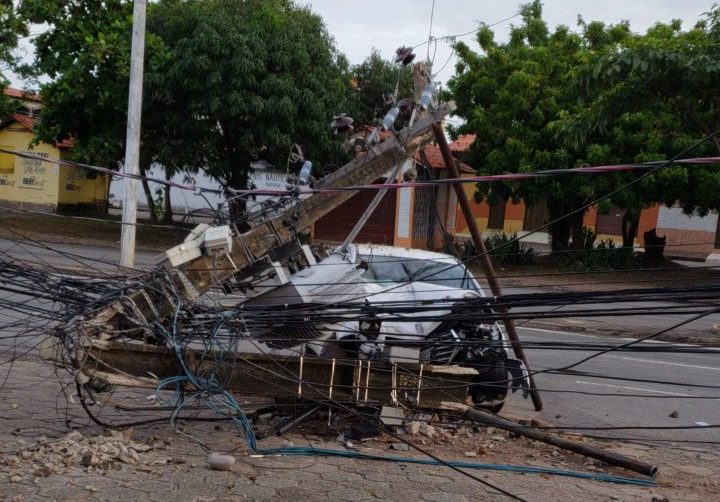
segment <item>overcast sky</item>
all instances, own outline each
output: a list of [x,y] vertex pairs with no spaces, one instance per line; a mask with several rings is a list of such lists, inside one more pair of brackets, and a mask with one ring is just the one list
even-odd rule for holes
[[[393,58],[396,48],[402,45],[416,45],[428,39],[432,0],[370,0],[360,1],[338,0],[296,0],[298,4],[310,6],[312,10],[322,16],[340,51],[346,54],[351,63],[360,63],[375,46],[385,58]],[[657,21],[667,22],[676,18],[683,20],[683,26],[688,29],[710,9],[714,0],[544,0],[544,16],[551,28],[563,23],[575,30],[578,13],[587,21],[598,20],[613,23],[629,20],[633,31],[643,32]],[[491,24],[514,15],[523,1],[503,0],[436,0],[432,31],[436,37],[467,32],[477,28],[479,22]],[[435,72],[444,66],[437,78],[444,83],[454,72],[454,59],[448,42],[438,42],[435,57]],[[495,26],[496,40],[505,41],[512,22],[518,24],[519,17]],[[14,75],[7,75],[14,86],[22,87],[22,82]],[[427,57],[427,45],[417,49],[418,57]],[[460,39],[469,43],[471,47],[478,48],[471,35]],[[21,52],[30,53],[29,41],[25,40]],[[431,56],[436,49],[432,45]]]
[[[304,2],[323,17],[331,34],[335,37],[338,49],[347,55],[351,63],[361,62],[375,46],[386,59],[393,56],[396,48],[402,45],[416,45],[428,39],[432,0],[387,0],[381,1],[313,0]],[[544,16],[551,28],[563,23],[575,30],[578,13],[587,21],[598,20],[613,23],[629,20],[633,31],[642,32],[658,21],[667,22],[675,18],[683,20],[683,28],[689,28],[711,8],[713,0],[544,0]],[[491,24],[517,13],[521,1],[505,0],[436,0],[432,32],[437,37],[471,31],[481,22]],[[454,58],[447,61],[452,51],[446,42],[439,42],[435,62],[435,71],[448,62],[438,79],[445,83],[454,72]],[[511,23],[519,23],[519,17],[494,27],[497,41],[505,41]],[[461,39],[478,48],[472,35]],[[427,45],[417,50],[418,57],[427,55]]]

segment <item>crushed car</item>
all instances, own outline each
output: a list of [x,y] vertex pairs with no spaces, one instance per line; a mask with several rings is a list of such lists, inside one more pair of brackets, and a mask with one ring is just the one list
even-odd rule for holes
[[304,312],[303,322],[288,322],[281,314],[275,319],[259,321],[249,314],[245,320],[247,331],[271,350],[322,357],[469,367],[479,372],[468,392],[473,404],[497,411],[501,408],[509,390],[523,389],[527,396],[528,380],[527,369],[521,361],[510,357],[506,332],[498,323],[484,319],[493,315],[487,305],[474,316],[456,316],[454,308],[485,297],[482,288],[463,263],[451,255],[422,250],[373,245],[349,245],[337,249],[320,261],[313,260],[307,267],[292,274],[285,284],[263,290],[240,302],[240,316],[262,309],[275,308]]

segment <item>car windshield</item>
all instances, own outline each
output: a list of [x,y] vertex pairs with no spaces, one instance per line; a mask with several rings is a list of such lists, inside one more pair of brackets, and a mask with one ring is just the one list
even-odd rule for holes
[[467,270],[463,265],[447,260],[440,261],[424,259],[405,258],[389,256],[381,256],[365,255],[361,258],[368,264],[368,268],[363,274],[364,279],[374,282],[424,282],[462,289],[475,290],[476,288]]

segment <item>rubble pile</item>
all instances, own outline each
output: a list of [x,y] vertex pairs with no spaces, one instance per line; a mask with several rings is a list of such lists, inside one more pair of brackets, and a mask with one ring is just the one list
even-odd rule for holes
[[0,465],[9,468],[8,479],[13,482],[20,482],[24,476],[46,477],[71,467],[85,468],[88,472],[95,471],[119,470],[124,465],[154,465],[158,463],[167,463],[172,459],[142,459],[141,455],[156,449],[165,449],[169,443],[160,441],[152,445],[136,442],[121,431],[106,430],[103,435],[88,437],[75,430],[57,440],[41,438],[38,442],[17,452],[0,457]]

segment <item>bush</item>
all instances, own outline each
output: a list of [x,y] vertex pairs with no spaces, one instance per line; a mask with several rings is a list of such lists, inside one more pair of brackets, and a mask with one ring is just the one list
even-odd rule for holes
[[616,245],[612,239],[603,240],[596,243],[597,235],[593,230],[583,226],[583,240],[581,249],[570,250],[560,256],[560,262],[568,265],[577,270],[599,270],[627,268],[630,264],[633,252],[633,248],[625,248]]
[[[529,265],[534,263],[535,259],[536,251],[518,240],[516,233],[509,236],[503,233],[490,234],[484,241],[485,246],[494,264],[499,265]],[[472,241],[468,241],[464,244],[463,253],[463,258],[470,258],[478,254]]]

